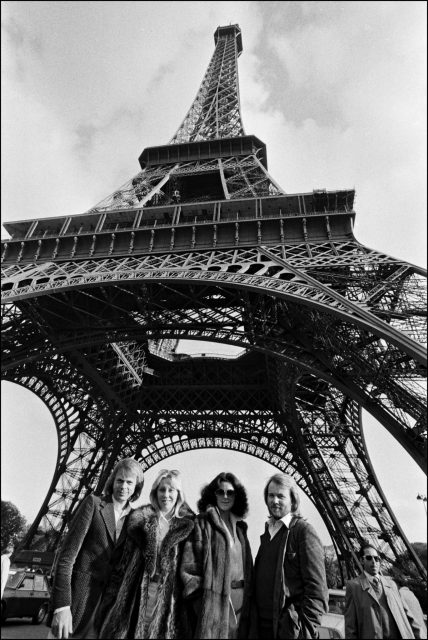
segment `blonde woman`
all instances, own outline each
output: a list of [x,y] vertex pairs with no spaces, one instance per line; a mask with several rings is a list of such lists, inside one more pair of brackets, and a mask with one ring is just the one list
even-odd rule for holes
[[102,627],[99,637],[116,639],[125,638],[189,638],[189,630],[182,598],[182,588],[179,573],[184,544],[194,526],[194,514],[185,502],[179,470],[162,470],[157,477],[150,492],[150,504],[135,510],[130,517],[127,532],[127,538],[121,561],[114,571],[102,610],[107,611],[107,617]]

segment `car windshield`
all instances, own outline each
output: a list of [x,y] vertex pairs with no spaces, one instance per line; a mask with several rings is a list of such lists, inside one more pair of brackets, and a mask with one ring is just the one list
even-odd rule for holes
[[7,581],[6,586],[7,587],[15,588],[19,583],[22,579],[24,572],[15,572],[17,573],[10,573]]
[[35,574],[34,579],[34,590],[37,591],[46,591],[48,587],[47,588],[47,583],[45,577],[45,576],[39,574]]
[[334,592],[330,591],[329,596],[329,612],[334,613],[343,614],[345,606],[345,592],[337,591]]

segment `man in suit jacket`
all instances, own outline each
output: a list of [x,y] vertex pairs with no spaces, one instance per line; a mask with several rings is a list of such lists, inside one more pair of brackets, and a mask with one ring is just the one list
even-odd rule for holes
[[348,582],[346,586],[345,616],[345,637],[349,640],[355,639],[362,640],[373,640],[386,638],[391,640],[421,638],[426,637],[422,629],[406,604],[402,602],[397,586],[392,579],[380,574],[380,557],[376,550],[368,543],[363,543],[360,553],[363,571],[358,577]]
[[73,638],[97,638],[96,611],[111,573],[111,558],[123,545],[125,537],[125,520],[131,509],[129,501],[139,498],[143,484],[143,471],[138,462],[130,457],[117,463],[106,484],[103,498],[91,494],[84,499],[72,520],[60,551],[54,577],[51,606],[53,612],[52,633],[55,638],[68,638],[72,634]]
[[[266,525],[265,533],[261,537],[261,544],[255,562],[255,610],[257,614],[257,622],[252,622],[253,627],[251,635],[255,633],[260,640],[271,639],[318,638],[318,630],[323,613],[327,611],[328,593],[325,572],[324,554],[321,542],[314,528],[299,515],[299,497],[296,484],[292,477],[286,474],[276,474],[269,479],[265,489],[265,501],[271,515]],[[255,623],[259,629],[254,629]]]

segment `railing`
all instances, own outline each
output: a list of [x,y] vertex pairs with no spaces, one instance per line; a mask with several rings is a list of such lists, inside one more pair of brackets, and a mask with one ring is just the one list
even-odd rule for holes
[[186,353],[175,353],[173,359],[175,360],[179,360],[199,358],[224,359],[235,359],[240,357],[244,355],[248,351],[245,349],[243,349],[239,352],[234,354],[228,353],[215,353],[201,352],[188,354]]
[[[245,222],[293,218],[298,217],[305,218],[317,216],[323,216],[344,215],[353,213],[353,209],[320,211],[301,213],[297,211],[284,213],[280,208],[279,212],[267,214],[263,213],[261,217],[256,217],[255,213],[242,215],[240,212],[232,213],[227,213],[221,212],[219,220],[214,220],[214,211],[212,218],[202,217],[197,215],[185,220],[181,216],[178,222],[174,223],[171,221],[161,221],[158,219],[146,219],[142,218],[138,227],[136,227],[131,223],[127,226],[121,226],[117,225],[108,227],[103,227],[96,231],[93,229],[74,231],[68,232],[61,236],[56,232],[50,232],[45,230],[43,233],[33,235],[25,240],[41,240],[49,238],[68,238],[76,236],[100,235],[111,233],[136,231],[145,228],[160,228],[185,226],[218,224],[236,222]],[[1,241],[6,242],[13,240],[24,240],[23,237],[12,236],[9,238],[2,238]]]

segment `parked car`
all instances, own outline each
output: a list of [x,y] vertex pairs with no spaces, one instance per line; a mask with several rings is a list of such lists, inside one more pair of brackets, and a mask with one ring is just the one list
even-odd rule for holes
[[10,572],[1,602],[1,621],[4,622],[7,618],[18,617],[32,617],[32,624],[40,624],[44,619],[48,609],[50,594],[50,587],[47,577],[42,573],[38,571],[24,570],[18,570]]
[[345,604],[345,590],[341,589],[329,589],[329,612],[323,615],[321,626],[319,629],[319,638],[323,640],[328,639],[341,639],[345,638],[344,612]]

